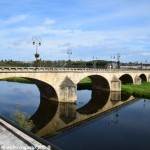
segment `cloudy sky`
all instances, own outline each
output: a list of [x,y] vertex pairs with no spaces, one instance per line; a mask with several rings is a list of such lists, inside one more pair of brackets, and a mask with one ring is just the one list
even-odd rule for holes
[[42,44],[38,50],[42,59],[49,60],[68,60],[67,49],[71,49],[72,51],[71,59],[76,60],[92,60],[93,56],[101,59],[111,60],[111,56],[114,56],[120,53],[121,61],[125,62],[134,61],[145,62],[145,60],[150,61],[150,0],[12,0],[0,0],[0,60],[10,59],[17,60],[24,60],[28,61],[35,60],[34,56],[35,52],[35,46],[32,45],[32,37],[42,37]]

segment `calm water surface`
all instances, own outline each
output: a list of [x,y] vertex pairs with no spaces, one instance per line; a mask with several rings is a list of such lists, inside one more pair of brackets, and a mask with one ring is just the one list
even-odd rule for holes
[[[90,149],[99,150],[113,150],[111,149],[120,150],[150,150],[150,141],[149,143],[150,135],[150,100],[139,99],[128,105],[124,107],[115,109],[101,117],[97,117],[94,119],[88,119],[88,121],[84,121],[84,119],[90,118],[95,116],[106,110],[106,106],[112,107],[117,105],[118,101],[111,101],[110,94],[106,93],[105,92],[105,96],[96,91],[94,92],[87,90],[78,91],[78,96],[77,105],[62,105],[47,101],[48,100],[41,100],[39,91],[36,85],[28,84],[13,83],[1,81],[0,84],[0,114],[1,114],[10,119],[12,119],[12,114],[16,108],[16,104],[20,104],[20,110],[26,112],[35,120],[35,124],[38,124],[38,131],[35,133],[46,138],[45,139],[65,150],[92,150]],[[81,124],[68,130],[64,132],[60,132],[64,127],[71,126],[80,119]],[[55,136],[51,137],[47,136],[53,132],[60,133]],[[44,117],[43,121],[40,125],[39,123],[46,113],[48,117]],[[42,129],[44,129],[49,132],[49,134],[45,136],[45,134]],[[58,127],[57,131],[53,130]]]

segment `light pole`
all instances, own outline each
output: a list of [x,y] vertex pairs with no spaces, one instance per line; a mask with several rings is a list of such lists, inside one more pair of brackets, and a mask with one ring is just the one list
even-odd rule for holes
[[93,55],[93,68],[96,68],[97,58],[98,57],[94,57]]
[[41,46],[42,39],[39,37],[34,37],[32,38],[33,44],[34,46],[35,44],[36,50],[35,56],[36,60],[37,61],[40,55],[39,56],[38,50],[38,46]]
[[113,62],[112,64],[114,58],[115,59],[116,59],[117,62],[116,63],[117,66],[116,66],[119,70],[120,68],[120,54],[115,55],[117,56],[111,56],[112,62],[111,60],[112,67],[113,69]]
[[73,50],[69,49],[68,48],[67,53],[69,57],[68,63],[68,67],[72,66],[71,65],[71,62],[70,55],[72,55],[72,51]]
[[67,53],[69,57],[69,62],[70,60],[70,55],[72,55],[72,51],[73,50],[69,49],[68,48]]
[[114,67],[114,63],[113,63],[116,58],[117,57],[112,55],[111,58],[111,69],[114,69],[115,65]]
[[120,68],[120,54],[117,54],[117,64],[119,70]]

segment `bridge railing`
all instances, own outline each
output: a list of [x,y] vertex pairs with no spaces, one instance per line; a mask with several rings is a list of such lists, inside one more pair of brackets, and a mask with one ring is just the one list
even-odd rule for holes
[[93,68],[65,68],[49,67],[0,67],[0,72],[21,72],[19,71],[28,72],[34,72],[32,71],[36,72],[34,71],[39,72],[37,71],[41,72],[43,71],[56,72],[54,71],[60,72],[58,71],[63,72],[63,71],[66,72],[80,72],[78,71],[83,72],[113,72],[128,71],[137,71],[141,70],[139,71],[145,70],[150,71],[150,68],[141,68],[143,69],[135,68],[129,68],[113,69],[109,69]]

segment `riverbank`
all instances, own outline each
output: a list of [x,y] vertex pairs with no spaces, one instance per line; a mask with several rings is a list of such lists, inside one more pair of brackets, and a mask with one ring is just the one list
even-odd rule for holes
[[0,81],[4,81],[13,82],[23,83],[32,84],[28,79],[22,78],[16,77],[18,78],[13,77],[15,78],[8,78],[0,79]]
[[145,98],[150,98],[150,83],[149,82],[145,82],[140,85],[122,85],[122,92],[132,95],[136,97]]
[[88,77],[87,77],[83,79],[78,83],[77,88],[79,90],[85,89],[90,90],[92,89],[92,83],[91,85],[92,82],[90,78]]

